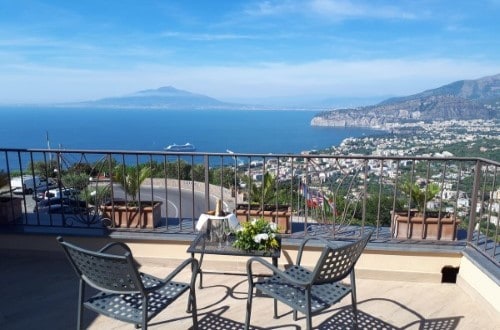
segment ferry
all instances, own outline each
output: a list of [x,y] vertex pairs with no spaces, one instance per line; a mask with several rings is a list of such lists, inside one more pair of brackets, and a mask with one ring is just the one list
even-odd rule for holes
[[192,152],[196,150],[195,146],[189,142],[183,145],[179,145],[175,144],[175,143],[164,148],[164,150],[168,151],[183,152]]

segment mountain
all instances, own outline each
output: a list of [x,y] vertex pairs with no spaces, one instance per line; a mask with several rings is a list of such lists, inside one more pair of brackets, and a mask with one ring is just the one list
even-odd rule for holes
[[105,98],[93,101],[81,102],[74,105],[81,106],[87,106],[111,108],[144,108],[167,109],[202,109],[215,108],[219,109],[228,108],[233,108],[239,105],[223,102],[213,98],[203,95],[180,90],[170,86],[155,89],[145,90],[121,97],[115,97]]
[[376,105],[362,107],[354,109],[340,109],[321,112],[312,119],[311,126],[352,126],[380,128],[387,124],[426,121],[462,120],[479,119],[500,119],[500,74],[486,77],[475,80],[462,80],[434,89],[429,90],[410,96],[390,98]]

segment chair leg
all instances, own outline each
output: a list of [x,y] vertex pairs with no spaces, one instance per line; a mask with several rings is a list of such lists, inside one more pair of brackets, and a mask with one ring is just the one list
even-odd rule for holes
[[312,328],[312,320],[311,301],[311,292],[309,288],[306,292],[306,320],[307,324],[306,328],[307,330],[311,330]]
[[307,330],[311,330],[312,328],[312,322],[311,315],[307,315],[306,317],[306,321],[307,323],[306,328]]
[[246,311],[245,326],[244,330],[249,330],[250,324],[251,313],[253,294],[253,287],[252,283],[249,283],[248,290],[247,302],[246,307]]
[[143,302],[142,307],[143,307],[142,312],[143,313],[142,318],[142,329],[147,330],[147,323],[148,305],[147,294],[145,294],[143,298]]
[[358,329],[358,321],[357,319],[358,315],[357,308],[357,300],[356,293],[355,278],[354,269],[353,269],[350,276],[351,286],[351,297],[352,301],[353,319],[353,329]]
[[83,307],[85,292],[85,285],[84,281],[80,278],[79,285],[79,294],[78,305],[77,324],[77,328],[78,330],[83,329],[83,311],[84,307]]
[[188,303],[190,306],[193,322],[193,330],[197,330],[198,328],[197,306],[196,300],[196,296],[195,292],[190,290],[189,295],[189,300],[190,302]]

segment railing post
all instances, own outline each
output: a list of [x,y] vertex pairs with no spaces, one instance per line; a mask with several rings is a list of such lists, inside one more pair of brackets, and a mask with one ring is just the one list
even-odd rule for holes
[[476,219],[477,204],[479,185],[480,187],[481,170],[482,166],[481,165],[481,161],[477,160],[475,167],[475,169],[472,193],[471,201],[471,205],[469,217],[469,224],[467,234],[467,244],[471,243],[473,237],[473,233],[475,225]]
[[204,156],[205,181],[205,211],[211,210],[210,209],[210,195],[209,187],[210,183],[209,178],[209,157],[206,153]]

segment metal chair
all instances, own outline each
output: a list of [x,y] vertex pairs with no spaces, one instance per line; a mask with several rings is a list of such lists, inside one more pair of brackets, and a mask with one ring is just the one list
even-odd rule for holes
[[[307,329],[312,329],[312,316],[326,309],[351,293],[353,313],[354,317],[353,323],[355,329],[357,325],[357,316],[356,297],[355,276],[354,267],[371,236],[373,231],[365,232],[357,241],[333,241],[318,237],[311,237],[305,238],[299,247],[296,264],[282,271],[262,258],[256,257],[249,259],[247,263],[248,285],[248,292],[245,329],[249,330],[251,317],[252,301],[254,288],[274,299],[274,318],[277,318],[277,300],[293,308],[293,319],[297,321],[297,311],[306,315]],[[300,265],[304,247],[312,240],[319,240],[323,247],[322,252],[313,270],[306,269]],[[272,271],[273,275],[255,282],[252,268],[255,263],[259,263]],[[339,282],[345,278],[350,275],[350,286]]]
[[[82,329],[83,307],[103,315],[126,322],[133,323],[137,326],[147,330],[147,323],[184,293],[188,290],[189,294],[187,312],[192,312],[193,329],[198,329],[195,289],[196,276],[198,272],[198,263],[196,259],[190,258],[181,263],[177,268],[164,279],[159,278],[139,272],[130,249],[126,244],[118,242],[108,244],[96,252],[79,247],[64,241],[62,237],[57,237],[79,278],[79,296],[77,328]],[[190,283],[176,282],[171,280],[187,266],[191,266],[192,275]],[[98,290],[97,294],[89,298],[85,298],[85,290],[87,285]],[[124,253],[105,253],[112,248],[121,248]]]

